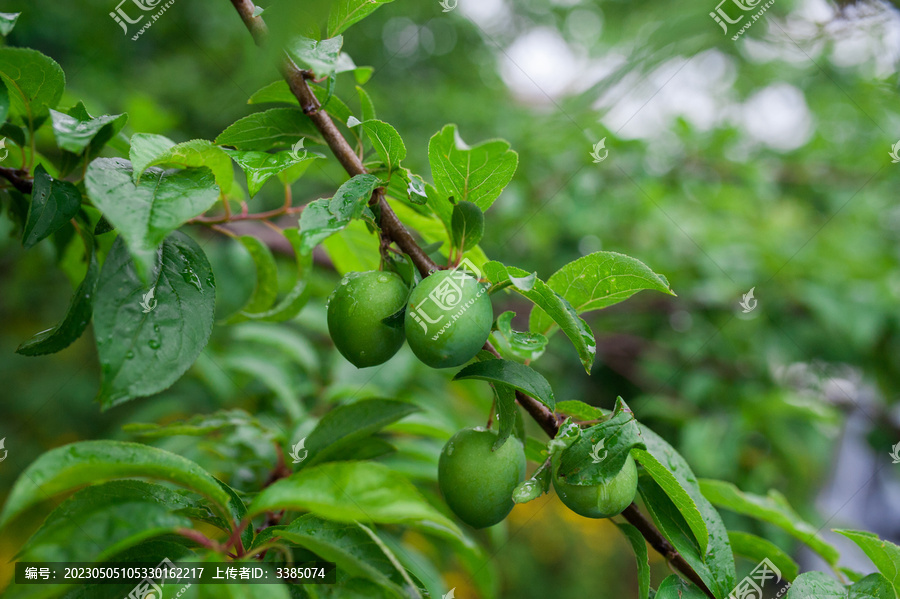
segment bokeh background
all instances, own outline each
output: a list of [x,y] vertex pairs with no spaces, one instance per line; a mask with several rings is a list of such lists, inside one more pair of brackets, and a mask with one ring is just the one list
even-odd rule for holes
[[[647,292],[587,318],[598,338],[598,360],[587,378],[566,339],[558,334],[536,366],[553,383],[558,399],[581,399],[608,409],[621,394],[640,418],[678,447],[699,476],[730,480],[751,493],[777,489],[816,527],[866,529],[900,542],[900,465],[891,464],[890,447],[900,441],[900,178],[888,152],[900,137],[897,64],[900,57],[900,12],[890,3],[779,0],[736,42],[711,19],[716,1],[462,0],[448,13],[434,0],[395,0],[346,32],[344,48],[358,64],[375,67],[367,89],[381,118],[398,128],[410,152],[405,164],[428,179],[427,142],[445,123],[456,123],[467,143],[500,136],[520,155],[517,176],[489,212],[483,248],[490,257],[546,276],[586,252],[605,250],[629,253],[669,279],[677,298]],[[69,246],[46,241],[27,253],[21,249],[5,206],[0,221],[0,431],[9,455],[0,465],[0,500],[23,469],[44,450],[82,438],[142,439],[122,426],[136,422],[165,422],[223,409],[242,409],[277,424],[291,405],[308,415],[301,432],[336,401],[372,396],[403,397],[426,407],[425,415],[392,429],[402,437],[390,462],[432,492],[441,440],[459,428],[483,423],[490,400],[483,384],[449,383],[449,373],[426,369],[406,349],[382,367],[357,371],[333,350],[324,327],[324,300],[339,277],[324,254],[318,256],[314,298],[293,323],[217,327],[210,345],[187,375],[168,391],[101,413],[94,400],[100,376],[91,330],[60,354],[31,359],[14,354],[17,344],[56,322],[66,310],[76,271]],[[125,134],[155,132],[179,141],[214,137],[233,121],[257,109],[246,102],[253,92],[278,78],[226,0],[178,0],[135,42],[108,17],[115,0],[3,0],[0,11],[23,13],[7,44],[36,48],[59,62],[68,77],[62,107],[83,100],[91,114],[129,113]],[[634,557],[612,523],[580,520],[551,495],[515,509],[507,523],[485,537],[500,575],[502,597],[636,597]],[[203,439],[180,437],[150,441],[196,459],[242,490],[257,487],[276,460],[271,441],[239,426],[229,433]],[[238,243],[205,230],[195,230],[217,273],[217,313],[223,318],[241,306],[254,285],[253,264]],[[298,203],[330,195],[345,176],[333,162],[313,169],[292,188]],[[824,567],[777,530],[724,513],[729,525],[767,536],[809,567]],[[471,597],[470,583],[452,556],[442,556],[443,576],[459,597]],[[6,563],[31,531],[27,526],[0,537],[0,563]],[[874,570],[861,553],[831,533],[849,568]],[[282,191],[272,182],[252,202],[257,210],[279,206]],[[344,245],[371,261],[371,238],[348,234]],[[494,308],[517,311],[516,325],[526,327],[528,306],[502,297]],[[356,94],[349,76],[336,92],[356,109]],[[301,20],[303,13],[287,9],[275,36]],[[758,306],[745,314],[738,302],[753,287]],[[609,156],[596,165],[589,152],[603,138]],[[656,582],[668,568],[653,554]],[[12,570],[0,565],[0,589]],[[52,156],[52,138],[38,146]]]

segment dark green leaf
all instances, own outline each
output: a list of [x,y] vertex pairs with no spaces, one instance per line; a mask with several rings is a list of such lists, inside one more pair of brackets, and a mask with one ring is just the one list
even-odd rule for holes
[[309,452],[309,459],[300,463],[302,468],[327,461],[343,447],[370,435],[420,409],[413,404],[389,400],[372,399],[337,407],[326,414],[306,439],[305,447]]
[[62,70],[56,62],[38,51],[24,48],[2,47],[0,51],[0,75],[8,89],[11,103],[10,116],[18,124],[24,124],[29,130],[33,131],[41,119],[47,115],[49,108],[55,107],[62,95],[65,85],[65,78]]
[[525,365],[507,360],[498,359],[472,363],[461,370],[455,375],[453,380],[474,379],[480,379],[495,383],[504,383],[535,398],[552,410],[556,407],[552,389],[546,379],[536,371]]
[[391,2],[393,0],[336,0],[331,9],[328,19],[327,33],[328,37],[333,37],[343,32],[349,27],[369,15],[381,5]]
[[355,175],[338,189],[333,198],[316,200],[307,205],[301,215],[299,227],[302,253],[310,253],[314,247],[331,235],[347,226],[351,220],[361,218],[367,209],[367,204],[375,188],[381,184],[379,178],[371,174]]
[[[8,116],[10,108],[10,96],[7,87],[2,78],[0,78],[0,124],[4,124]],[[0,142],[0,155],[2,155],[5,148],[4,144]],[[0,17],[0,23],[2,23],[2,17]],[[1,141],[5,143],[5,139]],[[0,134],[4,133],[1,130]],[[1,16],[4,13],[0,13]]]
[[667,577],[660,585],[654,599],[707,599],[707,595],[695,586],[683,580],[677,575],[674,574]]
[[791,557],[775,544],[768,540],[752,534],[738,531],[729,531],[728,535],[730,543],[735,554],[743,556],[759,564],[765,559],[769,559],[781,573],[784,579],[790,581],[794,580],[799,575],[799,566]]
[[518,163],[518,155],[512,150],[507,142],[500,140],[487,141],[470,148],[461,139],[454,125],[447,125],[430,139],[428,150],[428,156],[436,188],[445,196],[452,196],[457,201],[471,201],[484,211],[488,209],[513,177]]
[[46,171],[41,164],[35,166],[32,198],[23,234],[23,247],[30,248],[69,222],[77,213],[81,204],[81,194],[73,184],[66,181],[54,180]]
[[499,382],[491,384],[495,391],[497,415],[499,420],[498,436],[493,445],[492,450],[495,451],[501,447],[515,428],[518,411],[516,403],[515,389],[508,385]]
[[205,168],[166,173],[158,168],[148,168],[137,185],[133,182],[131,164],[123,159],[98,158],[89,165],[84,179],[89,197],[124,238],[132,255],[141,281],[149,284],[151,273],[157,262],[158,248],[167,235],[190,219],[203,213],[216,202],[219,192],[210,169]]
[[477,245],[484,233],[484,215],[481,209],[473,203],[468,201],[460,201],[454,206],[451,219],[451,236],[454,246],[462,251],[468,251]]
[[106,440],[78,442],[53,449],[43,454],[28,466],[15,483],[0,514],[0,528],[29,508],[59,494],[103,481],[130,478],[148,478],[168,481],[193,490],[213,501],[220,515],[227,518],[229,498],[216,479],[194,462],[173,453],[140,444]]
[[626,523],[616,523],[617,526],[626,537],[631,545],[635,554],[638,572],[638,599],[648,599],[650,586],[650,573],[649,558],[646,541],[637,528],[630,524]]
[[570,484],[581,485],[595,485],[606,482],[617,475],[623,468],[632,448],[642,448],[646,447],[633,413],[619,396],[612,416],[605,421],[582,430],[581,437],[560,454],[559,460],[558,475]]
[[246,174],[249,193],[251,198],[256,195],[268,179],[296,165],[302,165],[304,171],[315,159],[323,157],[318,154],[305,151],[283,151],[275,153],[252,151],[226,150],[227,154],[238,163]]
[[896,599],[897,595],[894,588],[886,577],[879,573],[872,573],[856,583],[849,588],[849,595],[848,599]]
[[21,13],[0,13],[0,35],[7,36],[13,29]]
[[121,239],[117,239],[106,259],[100,277],[94,309],[94,328],[101,367],[102,380],[98,398],[104,409],[135,398],[154,394],[169,387],[189,368],[206,344],[212,331],[215,302],[215,285],[209,262],[195,241],[176,231],[164,243],[148,289],[143,286]]
[[501,314],[496,321],[496,329],[491,334],[491,339],[498,352],[506,359],[522,361],[534,361],[544,353],[548,340],[544,335],[532,333],[516,331],[512,329],[511,322],[516,313],[508,311]]
[[21,355],[35,356],[58,352],[67,347],[81,336],[91,318],[95,292],[99,275],[99,266],[94,247],[93,236],[82,228],[81,232],[85,247],[85,254],[87,258],[87,268],[84,278],[72,296],[65,317],[56,325],[49,329],[38,333],[21,344],[15,351]]
[[785,599],[847,599],[848,591],[834,579],[821,572],[808,572],[800,575],[793,583],[785,596]]
[[269,309],[275,302],[278,292],[277,266],[273,255],[267,244],[256,237],[248,235],[244,235],[239,238],[240,243],[247,249],[254,263],[256,271],[256,284],[250,297],[244,306],[234,318],[229,319],[229,322],[239,322],[243,313],[258,313]]
[[312,268],[311,255],[302,253],[300,235],[296,229],[286,229],[282,232],[294,249],[298,272],[296,282],[289,292],[271,309],[257,313],[246,313],[242,316],[250,320],[272,322],[282,322],[294,318],[305,305],[309,298],[308,275]]
[[846,530],[834,530],[838,533],[848,538],[858,545],[893,586],[896,593],[900,594],[900,546],[885,540],[880,539],[876,534],[864,531]]
[[791,507],[783,496],[775,490],[770,490],[768,496],[763,496],[745,493],[729,482],[704,479],[699,481],[702,494],[716,506],[758,519],[776,525],[810,547],[830,564],[835,565],[840,557],[838,551],[819,536],[817,527],[803,520]]
[[366,120],[361,124],[374,148],[390,172],[396,171],[400,167],[400,163],[406,156],[407,150],[399,134],[394,127],[387,123],[379,120]]
[[[636,259],[614,252],[596,252],[580,258],[564,266],[550,277],[547,282],[548,286],[565,298],[578,314],[600,309],[613,305],[626,299],[643,289],[650,289],[673,295],[666,280]],[[532,331],[547,334],[553,330],[554,322],[542,309],[534,308],[530,318],[530,327]]]
[[568,301],[552,289],[544,282],[537,278],[531,279],[529,273],[519,268],[504,265],[495,261],[491,261],[484,265],[485,276],[494,284],[510,284],[512,289],[529,299],[551,316],[573,343],[586,371],[590,373],[596,353],[596,344],[593,333],[583,319],[578,316]]
[[325,142],[307,115],[299,108],[276,108],[252,114],[237,121],[228,127],[216,138],[215,143],[219,145],[232,146],[237,149],[265,151],[277,147],[292,147],[300,138],[306,138],[319,143]]
[[110,125],[112,136],[119,132],[127,120],[127,115],[123,114],[115,115],[105,115],[94,118],[84,112],[77,116],[73,116],[50,109],[50,113],[53,131],[57,141],[57,145],[62,149],[80,155],[91,143],[104,127]]

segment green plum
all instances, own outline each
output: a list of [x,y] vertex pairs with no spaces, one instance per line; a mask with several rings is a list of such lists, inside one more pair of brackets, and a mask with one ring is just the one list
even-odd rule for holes
[[336,347],[345,358],[359,368],[382,364],[394,355],[402,345],[405,338],[402,318],[392,326],[381,321],[403,309],[409,290],[399,275],[389,272],[369,271],[349,273],[333,291],[327,304],[327,321],[329,332]]
[[498,435],[494,432],[480,427],[463,429],[454,435],[446,444],[439,459],[438,478],[440,489],[449,507],[462,520],[474,528],[483,528],[497,524],[507,516],[513,507],[512,493],[516,486],[525,479],[526,461],[522,442],[512,435],[495,451],[491,451]]
[[446,270],[437,272],[427,277],[416,286],[410,295],[405,321],[406,337],[413,352],[424,363],[434,368],[442,368],[458,366],[467,362],[477,354],[489,336],[493,320],[492,304],[485,287],[465,270]]
[[605,483],[590,486],[569,484],[558,476],[558,463],[554,462],[552,480],[553,486],[558,496],[567,507],[577,514],[591,518],[610,518],[619,514],[634,500],[637,491],[638,475],[634,459],[629,455],[621,471],[614,477]]

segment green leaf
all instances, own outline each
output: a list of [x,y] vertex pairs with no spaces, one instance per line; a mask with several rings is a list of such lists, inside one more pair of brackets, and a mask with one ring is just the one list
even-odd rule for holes
[[324,416],[306,439],[305,447],[309,452],[309,459],[300,463],[299,467],[307,467],[327,461],[344,447],[372,434],[380,430],[386,426],[420,410],[416,405],[404,402],[379,399],[371,399],[337,407]]
[[834,579],[821,572],[808,572],[800,575],[792,584],[784,599],[847,599],[848,595],[848,591]]
[[484,215],[481,209],[472,202],[460,201],[454,206],[451,219],[451,236],[454,246],[464,252],[474,248],[482,238],[484,231]]
[[545,336],[540,334],[516,331],[512,329],[511,322],[516,313],[507,310],[496,319],[496,330],[492,331],[491,338],[493,344],[501,355],[506,359],[522,361],[534,361],[544,353],[548,340]]
[[73,184],[66,181],[54,180],[46,171],[42,164],[35,166],[32,199],[23,233],[23,245],[27,250],[68,223],[77,213],[81,204],[81,194]]
[[[569,302],[578,314],[601,309],[613,305],[626,299],[643,289],[650,289],[673,295],[666,280],[636,259],[614,252],[597,252],[582,257],[564,266],[548,279],[547,284]],[[553,329],[555,323],[542,309],[535,308],[530,315],[530,330],[548,335]]]
[[400,166],[401,161],[406,157],[407,150],[399,134],[394,127],[384,121],[376,120],[368,120],[361,123],[375,150],[390,172],[396,171]]
[[514,176],[518,162],[518,154],[511,150],[507,142],[500,140],[487,141],[470,148],[460,138],[455,125],[447,125],[430,139],[428,150],[428,156],[436,188],[445,196],[452,196],[457,202],[468,201],[475,203],[483,211],[487,210]]
[[779,570],[785,580],[792,581],[799,575],[799,565],[785,552],[771,541],[749,533],[738,531],[729,531],[728,534],[730,543],[735,554],[743,556],[756,563],[760,563],[765,559],[769,559]]
[[[0,78],[0,124],[7,125],[5,122],[8,116],[10,108],[10,99],[7,87],[2,78]],[[23,145],[24,139],[23,139],[18,142],[20,146]],[[5,138],[3,144],[0,148],[1,150],[5,145]],[[4,131],[0,130],[0,134],[4,134]],[[1,16],[4,13],[0,13]]]
[[763,496],[745,493],[729,482],[704,479],[699,481],[702,494],[716,506],[726,509],[776,525],[810,547],[831,565],[835,565],[840,557],[838,551],[819,536],[817,527],[803,520],[791,507],[783,496],[775,490],[770,490],[768,496]]
[[900,546],[885,540],[880,539],[876,534],[870,532],[841,529],[835,531],[851,540],[858,545],[878,569],[888,580],[894,588],[895,592],[900,596]]
[[[694,474],[682,456],[657,434],[645,426],[639,425],[648,450],[634,449],[634,456],[644,468],[665,490],[683,516],[688,526],[693,533],[700,552],[715,578],[728,590],[732,587],[735,574],[733,555],[728,541],[726,529],[718,512],[702,493]],[[701,521],[696,521],[696,514],[700,515]]]
[[103,381],[97,398],[105,409],[134,398],[155,394],[169,387],[190,367],[205,346],[212,331],[215,302],[215,284],[209,262],[195,241],[176,231],[163,243],[157,268],[153,270],[152,285],[148,290],[142,284],[121,239],[117,239],[107,257],[100,275],[94,309],[94,328]]
[[560,454],[557,474],[570,484],[591,486],[607,482],[622,470],[632,449],[646,447],[636,420],[632,412],[619,396],[612,416],[603,422],[582,430],[580,437]]
[[154,160],[176,145],[176,143],[165,136],[153,134],[141,133],[137,133],[132,136],[130,141],[131,145],[129,155],[132,164],[133,172],[133,178],[136,184],[141,175]]
[[277,266],[273,255],[267,244],[256,237],[248,235],[244,235],[239,238],[240,243],[247,249],[254,263],[256,271],[256,284],[252,293],[244,307],[229,322],[239,322],[243,313],[258,313],[266,310],[272,306],[277,297],[278,289]]
[[513,501],[517,504],[531,502],[549,491],[551,480],[551,469],[547,462],[542,462],[529,479],[525,480],[514,488],[512,495]]
[[535,277],[531,279],[531,274],[519,268],[504,265],[496,261],[491,261],[484,265],[484,272],[489,281],[496,285],[510,285],[512,289],[529,299],[537,306],[543,309],[560,327],[573,343],[586,371],[590,373],[596,353],[596,344],[593,333],[584,320],[579,317],[568,301],[552,289],[546,283]]
[[306,152],[284,151],[273,153],[255,151],[225,150],[228,155],[238,163],[246,175],[250,197],[254,197],[269,179],[296,165],[302,165],[304,171],[315,159],[324,157],[318,154]]
[[526,365],[507,360],[495,359],[470,364],[461,370],[454,376],[453,380],[476,379],[484,380],[494,383],[504,383],[538,400],[553,411],[555,404],[555,400],[552,389],[546,379],[540,374]]
[[558,413],[567,415],[579,420],[587,421],[601,419],[607,415],[607,412],[598,407],[592,406],[580,400],[569,400],[557,403],[556,410]]
[[312,514],[304,514],[285,526],[274,527],[274,530],[267,529],[263,538],[257,540],[257,545],[263,540],[267,541],[272,538],[279,538],[311,551],[324,560],[334,562],[339,570],[351,576],[368,579],[400,596],[406,596],[401,586],[403,577],[379,545],[356,523],[349,523],[334,522],[320,518]]
[[4,13],[0,12],[0,35],[4,36],[8,36],[13,29],[21,13]]
[[148,539],[172,532],[179,528],[190,528],[191,520],[175,510],[201,507],[174,491],[160,485],[136,480],[119,480],[86,487],[68,498],[48,516],[41,526],[24,545],[17,558],[26,561],[58,561],[99,562],[110,558],[122,551]]
[[707,595],[695,586],[683,580],[677,575],[673,574],[664,579],[656,592],[655,599],[707,599]]
[[340,186],[332,199],[321,199],[310,202],[302,212],[299,225],[301,245],[301,251],[306,254],[310,253],[314,247],[331,235],[347,226],[351,220],[361,218],[367,209],[367,204],[375,188],[381,184],[379,178],[369,173],[355,176]]
[[133,183],[131,163],[117,158],[98,158],[89,165],[84,180],[89,197],[124,238],[132,255],[141,281],[148,283],[157,259],[157,249],[167,235],[192,218],[203,213],[216,202],[219,192],[210,169],[191,169],[175,172],[165,172],[158,168],[150,168],[145,171],[139,184]]
[[376,119],[376,113],[373,101],[367,92],[362,87],[356,86],[360,102],[362,118],[364,122]]
[[64,73],[58,64],[50,58],[35,50],[22,48],[2,47],[0,51],[0,74],[9,92],[11,105],[10,110],[11,117],[17,120],[17,124],[24,124],[31,131],[35,130],[43,118],[47,116],[49,109],[57,105],[65,87]]
[[300,138],[306,138],[319,143],[325,142],[309,118],[299,107],[277,108],[252,114],[237,121],[228,127],[216,138],[215,143],[219,145],[231,146],[237,149],[265,151],[277,147],[292,147]]
[[280,510],[308,511],[324,518],[341,522],[371,522],[389,524],[431,524],[460,536],[460,531],[453,522],[428,503],[408,480],[397,472],[381,464],[372,462],[329,462],[306,468],[274,483],[259,493],[247,511],[251,515]]
[[499,424],[498,437],[495,441],[492,447],[492,451],[495,451],[503,445],[515,428],[517,416],[519,415],[516,404],[515,389],[508,385],[501,383],[492,383],[495,392],[497,413]]
[[299,231],[295,229],[286,229],[282,232],[294,249],[298,270],[296,282],[289,292],[271,309],[256,313],[243,313],[243,317],[250,320],[273,322],[281,322],[292,319],[302,310],[309,298],[310,293],[308,283],[308,275],[312,268],[311,255],[301,253],[301,244]]
[[284,103],[296,106],[298,102],[287,83],[284,79],[279,79],[257,90],[248,100],[247,104]]
[[21,344],[15,351],[21,355],[32,356],[44,355],[61,351],[81,336],[91,318],[94,297],[99,276],[99,267],[97,258],[94,248],[93,236],[83,228],[80,230],[85,247],[85,254],[87,258],[87,268],[84,278],[72,296],[65,317],[52,328],[38,333]]
[[71,110],[79,116],[75,116],[50,109],[53,132],[57,141],[57,145],[62,149],[77,154],[81,154],[99,134],[103,128],[109,126],[108,137],[112,137],[122,129],[128,118],[126,114],[110,115],[104,115],[97,117],[92,117],[76,106],[76,110]]
[[[222,193],[228,193],[232,187],[234,174],[231,159],[221,148],[207,140],[196,139],[172,146],[151,161],[148,168],[156,165],[183,168],[196,168],[205,167],[211,170]],[[137,173],[138,181],[142,177],[143,171]]]
[[336,70],[343,42],[342,36],[338,35],[324,40],[316,40],[302,36],[296,36],[287,48],[288,55],[297,62],[311,69],[318,78],[324,77],[333,74]]
[[849,594],[848,599],[896,599],[897,595],[894,588],[886,577],[879,573],[872,573],[851,586],[848,590]]
[[382,5],[390,2],[393,0],[337,0],[332,6],[328,19],[327,32],[327,37],[333,37],[343,32],[352,25],[366,17]]
[[649,557],[646,542],[638,529],[632,525],[627,523],[616,523],[617,526],[626,537],[632,546],[636,558],[638,573],[638,584],[639,586],[638,599],[649,599],[650,575]]
[[220,516],[228,518],[229,496],[209,473],[195,463],[181,456],[156,448],[135,443],[106,440],[97,440],[74,443],[53,449],[41,455],[25,469],[14,485],[0,514],[0,528],[31,507],[59,494],[89,485],[109,480],[129,478],[146,478],[169,481],[197,492],[212,501]]

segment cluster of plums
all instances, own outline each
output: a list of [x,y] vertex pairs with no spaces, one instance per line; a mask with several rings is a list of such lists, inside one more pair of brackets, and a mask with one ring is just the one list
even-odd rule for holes
[[[484,528],[499,523],[508,515],[514,504],[512,498],[513,490],[525,478],[526,460],[523,445],[518,438],[511,436],[495,451],[491,450],[498,435],[493,431],[482,428],[467,428],[455,434],[444,447],[439,460],[439,486],[448,505],[459,518],[474,528]],[[551,464],[552,484],[558,496],[567,507],[579,515],[591,518],[609,518],[619,514],[633,501],[637,490],[638,474],[633,458],[629,456],[621,471],[607,482],[596,485],[575,485],[564,481],[558,472],[559,465],[558,456]]]
[[[493,320],[492,304],[482,284],[465,271],[447,270],[437,272],[422,280],[411,292],[398,274],[381,271],[355,272],[345,276],[328,299],[327,323],[334,345],[348,361],[361,368],[382,364],[393,356],[406,340],[415,355],[424,363],[435,368],[459,366],[473,358],[482,347],[489,336]],[[385,321],[402,310],[406,304],[405,318],[396,322]]]
[[[456,271],[439,271],[425,278],[410,291],[400,276],[390,271],[353,272],[345,276],[330,296],[327,309],[327,325],[336,347],[347,360],[361,368],[382,364],[393,356],[406,340],[415,355],[424,363],[435,368],[459,366],[473,358],[483,346],[490,333],[493,317],[491,302],[481,283],[467,273]],[[515,487],[524,480],[526,469],[524,447],[518,438],[511,436],[497,450],[493,449],[498,433],[482,428],[467,428],[456,433],[445,445],[439,460],[439,486],[448,505],[457,516],[472,527],[483,528],[499,523],[508,515],[514,504],[512,497]],[[587,486],[569,484],[558,475],[558,459],[552,463],[552,482],[557,494],[565,505],[578,514],[592,518],[609,518],[622,512],[635,498],[638,477],[634,460],[630,456],[617,476],[603,484]],[[404,318],[396,318],[406,305]]]

